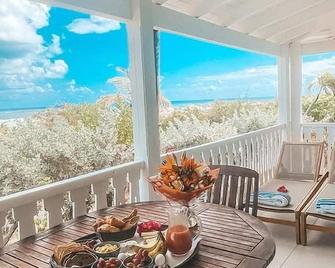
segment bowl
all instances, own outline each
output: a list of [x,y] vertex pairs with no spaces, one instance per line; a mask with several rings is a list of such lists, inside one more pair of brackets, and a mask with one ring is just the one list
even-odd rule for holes
[[[146,260],[146,264],[142,267],[145,268],[152,268],[154,266],[154,262],[153,257],[152,259],[149,255]],[[125,259],[124,260],[121,267],[124,268],[129,268],[126,265],[128,262],[132,260],[135,255],[131,255],[133,256],[130,256]]]
[[98,257],[94,254],[90,252],[86,251],[81,251],[79,252],[71,253],[65,256],[61,265],[58,265],[55,260],[54,255],[50,258],[49,264],[51,268],[68,268],[73,266],[73,264],[70,265],[72,266],[66,266],[66,262],[70,262],[70,259],[72,259],[76,258],[80,260],[83,260],[85,257],[88,262],[86,263],[88,264],[78,265],[75,267],[82,268],[89,268],[94,267],[98,260]]
[[[118,242],[112,241],[104,241],[106,242],[102,242],[95,245],[93,249],[95,254],[99,257],[106,259],[109,258],[113,257],[117,257],[120,251],[120,244]],[[111,252],[101,253],[96,251],[97,249],[98,248],[103,246],[105,245],[116,245],[118,248],[115,250]]]
[[116,232],[97,232],[99,235],[101,240],[104,241],[120,241],[129,239],[133,237],[134,237],[135,234],[137,229],[137,224],[136,224],[127,230]]

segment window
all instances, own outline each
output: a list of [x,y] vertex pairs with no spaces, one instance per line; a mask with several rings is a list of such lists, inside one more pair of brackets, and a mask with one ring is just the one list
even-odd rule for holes
[[162,153],[172,151],[218,140],[272,125],[276,123],[278,110],[277,106],[277,73],[276,58],[243,51],[209,43],[165,32],[160,32],[160,38],[156,45],[159,50],[160,84],[160,103],[161,147]]

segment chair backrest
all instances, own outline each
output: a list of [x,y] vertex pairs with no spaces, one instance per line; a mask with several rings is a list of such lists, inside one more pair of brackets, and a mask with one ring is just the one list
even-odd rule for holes
[[[251,213],[253,216],[257,216],[258,203],[259,175],[256,171],[246,168],[237,166],[221,165],[214,165],[209,167],[212,169],[220,168],[220,172],[219,177],[213,187],[208,197],[208,201],[216,204],[220,204],[241,210],[249,213],[250,206],[252,208]],[[250,202],[251,194],[254,194],[252,198],[253,202]]]
[[284,142],[282,148],[276,170],[274,178],[277,179],[307,180],[312,180],[316,181],[319,177],[323,151],[324,147],[324,142],[306,143],[290,143]]

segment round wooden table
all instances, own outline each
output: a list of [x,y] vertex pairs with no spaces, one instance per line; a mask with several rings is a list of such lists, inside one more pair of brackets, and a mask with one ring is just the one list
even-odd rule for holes
[[[214,204],[204,203],[199,203],[194,210],[201,218],[203,226],[199,251],[195,257],[182,267],[194,268],[198,267],[207,268],[219,268],[223,267],[230,268],[255,268],[266,267],[271,261],[275,253],[275,244],[269,232],[264,224],[258,219],[238,210],[233,209]],[[108,215],[112,214],[120,217],[125,216],[135,207],[137,208],[142,221],[155,219],[163,223],[167,221],[167,213],[166,211],[169,206],[167,202],[145,202],[104,209],[78,218],[42,233],[6,247],[0,251],[0,268],[11,268],[15,267],[26,268],[36,267],[41,268],[48,267],[49,258],[55,245],[70,242],[83,236],[92,233],[93,229],[92,227],[96,217]]]

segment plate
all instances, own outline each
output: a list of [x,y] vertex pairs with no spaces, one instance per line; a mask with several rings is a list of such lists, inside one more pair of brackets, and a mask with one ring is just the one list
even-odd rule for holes
[[[175,268],[179,267],[183,265],[192,259],[197,253],[198,252],[201,239],[202,238],[198,237],[194,239],[193,238],[191,250],[185,255],[181,256],[176,256],[172,255],[170,251],[168,250],[165,256],[166,260],[166,265],[167,263],[170,268]],[[120,252],[131,255],[134,253],[129,253],[129,249],[132,245],[136,244],[140,244],[143,243],[144,239],[137,234],[132,238],[124,241],[120,241],[121,248]],[[165,236],[165,232],[162,232],[164,236]]]
[[[198,237],[193,239],[191,250],[185,255],[183,256],[176,256],[172,255],[170,251],[168,250],[165,256],[168,267],[172,268],[176,268],[180,267],[192,259],[197,253],[198,252],[201,239],[202,238]],[[130,256],[134,253],[130,251],[130,246],[136,244],[140,244],[144,242],[144,239],[137,234],[132,238],[126,240],[120,241],[119,241],[121,248],[120,253],[125,253]],[[84,242],[94,240],[98,241],[101,241],[101,236],[97,233],[94,233],[87,235],[75,240],[75,242],[82,243],[86,243]],[[166,232],[163,232],[163,236],[164,234]]]

